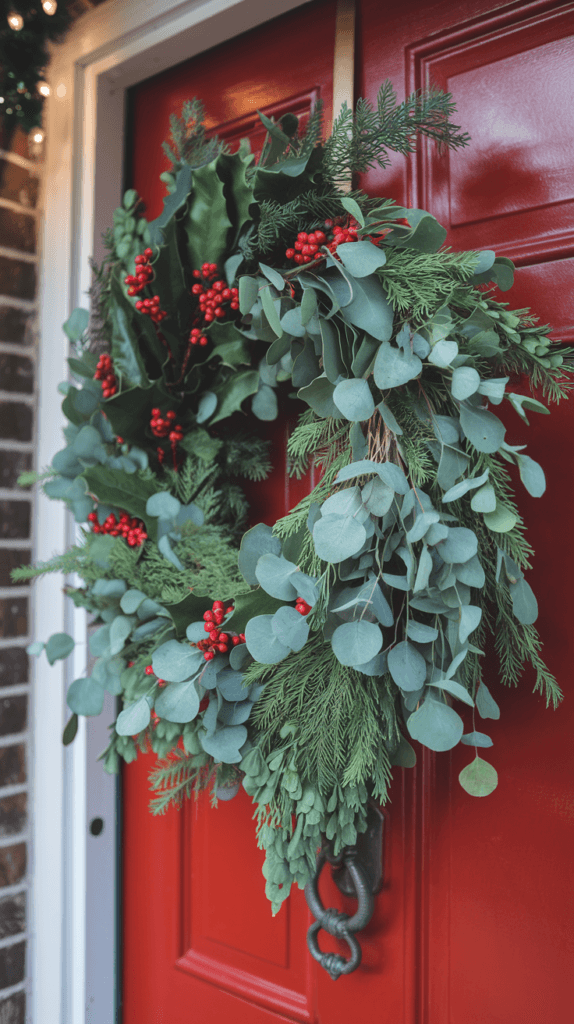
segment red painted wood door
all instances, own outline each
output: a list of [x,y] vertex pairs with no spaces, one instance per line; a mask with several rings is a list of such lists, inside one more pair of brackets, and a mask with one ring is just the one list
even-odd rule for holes
[[[244,794],[212,811],[206,799],[158,819],[148,815],[147,773],[154,760],[142,759],[124,771],[123,1024],[224,1024],[277,1024],[282,1021],[346,1024],[373,1018],[381,1024],[573,1024],[574,1008],[570,967],[573,949],[572,865],[574,850],[573,752],[574,705],[570,693],[573,554],[559,541],[574,493],[567,439],[572,433],[574,402],[531,424],[527,437],[520,421],[508,419],[509,430],[547,469],[549,488],[544,499],[521,498],[537,553],[532,578],[541,606],[539,624],[548,661],[567,695],[559,712],[546,711],[526,672],[518,692],[506,693],[492,681],[503,718],[490,726],[500,787],[489,799],[474,800],[458,787],[457,774],[470,757],[462,747],[450,755],[422,756],[416,770],[397,774],[386,818],[385,880],[372,923],[362,935],[363,965],[357,973],[334,984],[306,954],[307,911],[299,891],[273,920],[265,900],[249,800]],[[360,0],[357,39],[358,91],[373,98],[382,79],[391,77],[400,96],[431,81],[454,92],[462,123],[474,140],[468,150],[441,158],[425,147],[414,160],[395,159],[390,170],[369,173],[367,187],[432,212],[449,228],[449,243],[458,248],[494,248],[517,262],[516,287],[503,297],[515,308],[529,304],[568,341],[574,336],[574,196],[572,145],[574,10],[570,3],[517,3],[499,8],[486,0],[382,5],[379,0]],[[317,91],[330,105],[334,32],[334,2],[313,3],[138,87],[133,98],[135,135],[132,179],[155,217],[161,207],[159,146],[166,133],[169,114],[191,95],[203,96],[212,120],[232,139],[251,132],[255,107],[305,110]],[[284,482],[281,427],[274,433],[276,470],[261,502],[260,518],[273,521],[299,494]],[[345,907],[343,899],[327,878],[322,889],[325,903]]]

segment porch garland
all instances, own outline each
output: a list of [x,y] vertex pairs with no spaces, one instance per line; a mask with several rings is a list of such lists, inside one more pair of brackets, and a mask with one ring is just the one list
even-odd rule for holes
[[[70,685],[64,743],[73,740],[79,715],[99,715],[106,690],[123,702],[102,759],[109,772],[151,747],[161,759],[151,778],[155,814],[208,786],[215,793],[240,781],[256,806],[258,843],[265,849],[266,892],[276,912],[293,884],[306,885],[323,834],[340,850],[366,828],[367,801],[386,802],[393,767],[415,765],[414,740],[437,752],[465,744],[475,752],[459,779],[470,795],[487,796],[497,785],[497,771],[478,752],[493,745],[476,721],[499,718],[490,667],[485,671],[483,653],[489,641],[498,656],[500,682],[515,686],[527,662],[548,705],[560,701],[560,688],[540,656],[536,599],[525,576],[532,553],[515,498],[510,472],[517,466],[523,487],[536,498],[545,492],[544,472],[492,409],[506,403],[526,426],[531,413],[549,413],[546,403],[566,396],[571,386],[570,350],[558,347],[527,309],[511,311],[491,291],[512,287],[513,263],[490,252],[454,252],[443,246],[446,232],[431,215],[347,188],[354,174],[389,162],[388,151],[410,152],[421,135],[451,149],[465,145],[450,95],[433,90],[398,104],[387,82],[373,105],[361,99],[354,113],[345,106],[324,143],[319,106],[304,129],[292,114],[275,123],[260,114],[269,134],[258,162],[244,140],[235,154],[204,132],[202,105],[194,99],[172,123],[168,193],[160,218],[148,224],[135,191],[127,191],[107,238],[108,256],[96,273],[91,314],[76,309],[64,327],[77,352],[68,360],[75,383],[63,383],[66,444],[41,480],[47,496],[65,501],[82,527],[82,542],[50,562],[14,572],[17,581],[49,571],[79,574],[84,584],[66,590],[100,625],[88,641],[94,669]],[[319,481],[278,523],[246,528],[248,508],[240,480],[263,481],[271,467],[268,445],[250,434],[246,413],[271,422],[294,391],[302,411],[288,442],[289,472],[299,478],[314,465]],[[70,654],[74,642],[64,633],[30,646],[53,662]],[[473,708],[468,732],[456,707]]]

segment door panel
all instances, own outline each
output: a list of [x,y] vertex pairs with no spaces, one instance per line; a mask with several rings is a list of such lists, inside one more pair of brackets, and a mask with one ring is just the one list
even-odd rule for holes
[[[496,686],[494,662],[492,685],[503,716],[487,725],[494,742],[491,760],[499,771],[500,788],[486,800],[475,800],[462,791],[456,778],[473,753],[463,748],[436,757],[424,750],[414,771],[397,772],[385,818],[384,881],[372,923],[361,935],[362,969],[334,984],[305,953],[306,907],[298,890],[273,920],[264,896],[251,805],[243,793],[214,811],[205,798],[156,819],[148,813],[147,775],[155,758],[142,758],[124,771],[124,1024],[224,1024],[274,1024],[285,1021],[344,1024],[373,1017],[386,1024],[572,1024],[572,1001],[567,958],[572,958],[572,862],[574,826],[572,733],[574,714],[568,698],[558,712],[546,711],[541,697],[531,695],[532,673],[525,673],[518,694]],[[458,248],[492,248],[518,261],[515,287],[502,298],[515,308],[529,304],[566,339],[574,339],[574,177],[569,157],[574,5],[542,2],[496,6],[487,0],[404,1],[400,6],[362,0],[357,5],[357,91],[373,99],[382,80],[390,76],[400,96],[431,81],[454,92],[462,124],[474,139],[467,151],[437,156],[429,145],[413,158],[394,157],[390,168],[373,170],[363,179],[368,191],[432,211],[449,230],[448,243]],[[278,115],[293,105],[303,113],[320,94],[330,116],[335,3],[320,0],[142,84],[133,92],[134,154],[131,182],[146,199],[150,218],[162,210],[158,175],[169,166],[159,154],[171,113],[194,94],[204,98],[212,126],[231,144],[245,133],[260,145],[255,108]],[[540,600],[539,626],[548,662],[566,691],[570,675],[573,555],[557,542],[574,496],[574,476],[564,462],[574,409],[563,405],[549,417],[533,417],[528,431],[516,417],[506,417],[511,439],[528,442],[528,452],[547,468],[548,492],[541,501],[520,495],[537,552],[531,580]],[[269,481],[252,489],[253,519],[272,522],[299,499],[305,484],[286,482],[284,454],[290,411],[275,425],[252,424],[271,438],[275,468]],[[324,904],[352,909],[325,875],[320,885]],[[322,934],[323,948],[338,948]]]
[[[548,487],[544,498],[535,500],[519,488],[519,504],[530,525],[529,536],[536,552],[530,579],[541,607],[537,624],[544,643],[544,656],[567,696],[558,711],[546,710],[543,698],[532,694],[533,672],[525,671],[518,692],[508,692],[496,684],[496,661],[491,659],[493,689],[502,717],[483,726],[495,743],[489,758],[499,772],[499,788],[485,800],[472,799],[459,787],[457,775],[473,756],[460,746],[449,755],[430,755],[424,770],[419,859],[425,866],[418,894],[421,919],[418,1021],[430,1024],[571,1024],[573,1000],[568,961],[572,961],[574,815],[572,734],[574,711],[569,695],[572,653],[570,622],[574,604],[569,583],[574,566],[572,553],[558,543],[574,488],[567,447],[574,428],[574,409],[570,403],[554,408],[551,417],[532,417],[529,429],[510,411],[505,417],[511,443],[528,443],[528,453],[545,466]],[[440,155],[427,145],[407,163],[396,158],[388,171],[369,172],[368,187],[431,211],[448,229],[447,245],[469,249],[492,248],[518,263],[514,288],[499,297],[513,308],[529,306],[565,340],[574,341],[574,227],[572,149],[572,106],[561,99],[571,87],[574,46],[574,8],[572,4],[514,4],[493,10],[480,3],[422,5],[409,2],[384,18],[391,72],[399,95],[432,82],[453,92],[461,123],[473,140],[466,150]],[[361,7],[362,91],[373,99],[384,73],[379,46],[383,16],[375,0],[363,0]],[[465,732],[474,728],[469,708]]]

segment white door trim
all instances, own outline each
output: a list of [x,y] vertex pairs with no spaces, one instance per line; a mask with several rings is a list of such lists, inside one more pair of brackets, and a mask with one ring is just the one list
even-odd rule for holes
[[[101,257],[101,235],[121,197],[126,89],[146,78],[309,1],[307,0],[109,0],[77,21],[64,44],[54,49],[49,77],[53,92],[45,110],[47,139],[43,185],[39,306],[40,349],[39,353],[38,468],[46,467],[61,446],[63,419],[56,396],[57,383],[66,378],[67,343],[60,327],[76,305],[85,305],[90,280],[88,256]],[[82,725],[71,748],[62,749],[61,734],[66,717],[65,691],[72,679],[84,675],[86,619],[62,596],[63,577],[50,576],[36,583],[33,625],[35,637],[45,640],[52,632],[67,631],[79,641],[71,665],[47,666],[43,658],[35,668],[33,718],[34,753],[30,930],[31,1021],[38,1024],[110,1024],[115,1021],[116,933],[116,852],[115,784],[94,761],[94,753],[105,745],[106,717]],[[60,505],[38,497],[35,559],[45,561],[74,541],[74,527]],[[106,824],[100,836],[90,835],[89,822],[101,816]]]

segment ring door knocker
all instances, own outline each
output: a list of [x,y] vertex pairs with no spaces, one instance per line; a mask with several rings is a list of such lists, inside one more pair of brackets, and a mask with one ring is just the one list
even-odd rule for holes
[[[358,968],[361,962],[362,952],[355,933],[365,928],[371,919],[374,911],[375,895],[382,885],[382,843],[384,818],[376,806],[369,805],[367,832],[359,834],[356,845],[345,847],[336,857],[332,851],[332,843],[325,841],[318,853],[315,873],[305,888],[306,901],[315,919],[307,934],[307,945],[312,956],[329,974],[336,981],[342,974],[349,974]],[[318,892],[319,878],[325,863],[330,863],[334,882],[343,894],[358,899],[357,911],[351,916],[334,908],[325,909]],[[351,954],[348,960],[338,954],[322,952],[318,943],[318,934],[321,929],[338,938],[346,941]]]

